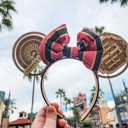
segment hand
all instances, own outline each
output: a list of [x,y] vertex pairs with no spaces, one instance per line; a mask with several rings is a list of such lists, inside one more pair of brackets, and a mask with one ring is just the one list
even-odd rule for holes
[[53,106],[46,106],[41,109],[40,110],[37,114],[31,128],[70,128],[69,124],[68,126],[65,120],[63,119],[57,118],[57,112],[61,114],[62,116],[63,112],[59,109],[59,105],[56,103],[52,103],[51,105]]

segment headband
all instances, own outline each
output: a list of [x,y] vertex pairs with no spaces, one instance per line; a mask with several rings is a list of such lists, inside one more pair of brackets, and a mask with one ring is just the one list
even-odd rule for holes
[[[67,31],[67,28],[65,24],[63,24],[55,29],[46,36],[44,38],[41,43],[39,50],[39,53],[42,61],[47,65],[43,71],[42,75],[41,84],[41,91],[45,101],[48,104],[46,105],[50,105],[50,103],[45,93],[44,88],[44,81],[45,75],[48,70],[54,63],[59,61],[63,59],[71,58],[72,59],[76,59],[83,62],[83,64],[87,67],[85,68],[91,69],[94,75],[96,86],[95,94],[91,105],[90,106],[83,116],[82,115],[81,120],[83,120],[87,117],[89,113],[92,109],[97,99],[99,90],[99,84],[97,74],[100,64],[103,50],[100,38],[97,33],[93,30],[88,28],[83,28],[83,30],[77,34],[77,47],[70,47],[66,46],[69,44],[70,39],[69,35]],[[59,115],[62,119],[62,114],[61,116],[58,112],[58,117]]]

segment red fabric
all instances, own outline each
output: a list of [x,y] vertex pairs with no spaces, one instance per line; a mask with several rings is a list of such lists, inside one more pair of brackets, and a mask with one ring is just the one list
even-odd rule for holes
[[[64,24],[58,27],[52,31],[47,35],[46,35],[42,41],[39,49],[39,53],[41,58],[46,65],[49,63],[46,59],[45,56],[45,45],[48,39],[57,31],[58,31],[58,29],[65,27],[67,26]],[[65,45],[69,45],[68,44],[70,40],[70,37],[68,35],[64,35],[66,36],[61,37],[55,42],[53,43],[55,43],[52,48],[54,49],[52,50],[56,50],[54,51],[58,50],[58,52],[62,52],[59,50],[63,48],[62,47],[65,43]],[[53,59],[56,59],[60,57],[61,55],[61,53],[57,53],[56,55],[56,52],[52,51],[52,55]],[[53,48],[55,47],[58,46],[58,49]],[[59,45],[60,43],[60,47]]]
[[26,119],[17,119],[17,120],[10,122],[9,121],[9,125],[13,125],[22,124],[29,124],[30,122],[30,120]]
[[71,50],[71,58],[77,58],[78,57],[78,53],[79,49],[78,47],[72,47]]
[[95,52],[89,51],[87,51],[83,54],[85,54],[83,60],[85,61],[83,62],[85,66],[89,69],[91,69],[93,64],[94,64],[95,59],[94,61],[95,57]]
[[95,43],[93,39],[94,38],[90,38],[92,37],[87,34],[82,32],[79,32],[77,35],[77,42],[85,41],[84,42],[86,46],[87,46],[86,51],[95,51],[96,49]]
[[102,55],[103,50],[102,45],[100,38],[97,33],[93,30],[88,28],[84,28],[82,31],[77,34],[77,43],[78,47],[67,47],[68,43],[69,45],[70,38],[68,34],[67,29],[65,24],[63,24],[52,31],[46,36],[44,38],[41,43],[39,50],[39,53],[42,60],[46,65],[50,63],[48,62],[52,62],[55,61],[55,60],[63,57],[63,56],[72,58],[76,58],[78,57],[84,64],[87,68],[97,72],[99,67]]

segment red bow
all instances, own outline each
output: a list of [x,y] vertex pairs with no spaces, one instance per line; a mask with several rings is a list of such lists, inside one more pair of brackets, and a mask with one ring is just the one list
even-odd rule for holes
[[55,60],[63,57],[72,58],[79,58],[84,64],[87,68],[92,70],[94,71],[98,71],[102,55],[103,50],[102,45],[100,38],[97,33],[93,30],[88,28],[83,28],[83,30],[77,34],[77,47],[69,47],[67,46],[70,40],[70,38],[68,34],[66,25],[64,24],[55,29],[46,36],[44,38],[41,43],[39,51],[40,56],[42,60],[46,65],[50,63],[55,61]]

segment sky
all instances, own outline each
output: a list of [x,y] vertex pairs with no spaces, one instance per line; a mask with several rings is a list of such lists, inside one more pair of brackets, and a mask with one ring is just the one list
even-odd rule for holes
[[[43,32],[41,33],[47,34],[57,27],[62,24],[66,24],[69,32],[70,40],[69,46],[76,46],[76,38],[78,33],[85,27],[93,28],[96,26],[100,27],[105,25],[105,31],[108,32],[117,34],[124,38],[128,43],[128,35],[127,37],[128,29],[128,7],[120,7],[120,3],[116,3],[112,4],[110,2],[102,4],[100,4],[98,0],[64,0],[48,0],[44,1],[36,0],[17,0],[15,6],[18,12],[19,13],[12,13],[14,28],[11,32],[4,30],[0,34],[0,90],[5,91],[6,93],[6,99],[8,96],[10,90],[11,92],[11,99],[16,99],[16,105],[17,109],[14,114],[10,116],[10,121],[14,120],[18,118],[18,112],[23,111],[30,112],[31,108],[32,87],[33,83],[28,81],[27,79],[23,80],[23,73],[18,70],[15,65],[12,58],[12,49],[15,42],[19,37],[25,33],[33,31]],[[44,84],[45,86],[45,91],[50,102],[55,102],[59,103],[59,99],[57,99],[55,93],[59,88],[63,88],[66,92],[67,97],[71,99],[77,96],[80,92],[86,95],[88,106],[89,104],[90,94],[90,90],[95,84],[94,78],[92,72],[84,67],[84,66],[81,62],[74,60],[65,60],[58,62],[50,68],[47,74],[48,80],[45,80]],[[109,107],[114,107],[113,99],[108,81],[108,79],[99,78],[100,87],[104,93],[104,97],[107,101]],[[114,94],[120,93],[120,90],[123,90],[123,86],[122,79],[124,79],[127,87],[128,85],[128,69],[123,74],[118,77],[111,79],[112,85],[114,90]],[[33,111],[36,112],[40,110],[45,104],[42,96],[39,82],[35,84],[35,91],[34,106]],[[42,61],[40,64],[45,66]],[[123,67],[116,72],[116,73],[120,71]],[[64,105],[62,110],[65,111]]]

